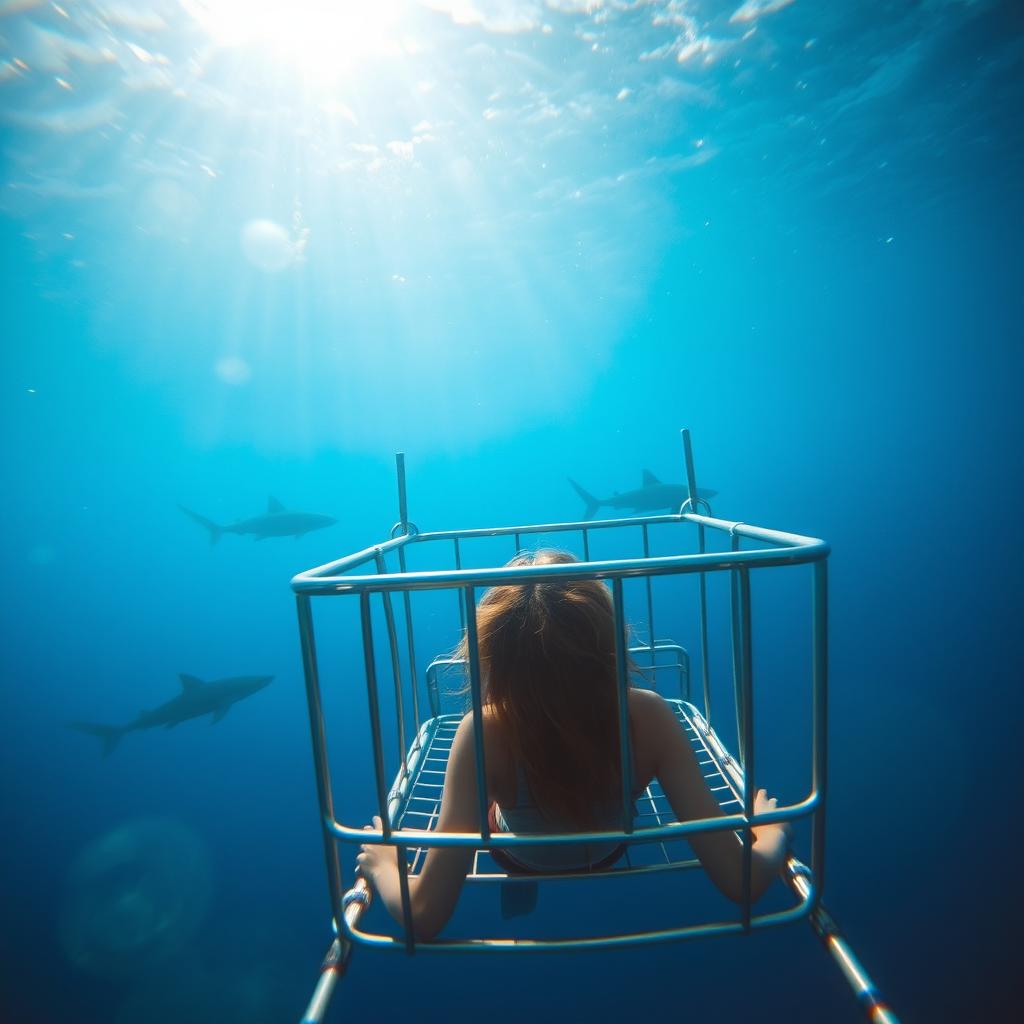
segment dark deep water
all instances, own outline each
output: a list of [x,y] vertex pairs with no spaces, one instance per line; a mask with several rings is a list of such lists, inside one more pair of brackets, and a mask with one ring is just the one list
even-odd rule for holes
[[[279,1021],[299,1018],[330,933],[290,576],[383,538],[396,518],[392,453],[407,452],[411,517],[424,529],[568,520],[581,514],[567,475],[601,495],[637,486],[645,466],[669,481],[683,478],[679,427],[692,429],[699,481],[718,490],[716,516],[823,537],[831,543],[831,770],[826,901],[904,1021],[1012,1020],[1017,890],[1011,815],[1020,796],[1019,520],[1021,505],[1023,19],[1019,3],[679,3],[392,3],[358,25],[310,26],[299,4],[266,42],[229,3],[0,3],[3,526],[2,913],[0,1020],[22,1022]],[[615,953],[481,959],[356,953],[330,1017],[535,1018],[857,1021],[857,1006],[804,923],[752,936]],[[806,631],[806,589],[754,582],[759,720],[783,790],[799,786],[786,738],[806,730]],[[374,807],[366,731],[342,741],[362,684],[355,641],[324,615],[325,687],[340,817],[358,824]],[[127,735],[109,758],[67,721],[124,722],[178,693],[178,672],[209,679],[273,673],[275,681],[211,727],[205,719]],[[222,524],[261,513],[269,497],[340,521],[300,539],[227,536],[213,546],[179,504]],[[425,619],[416,639],[422,662],[455,645],[458,620],[439,612]],[[670,601],[657,629],[696,650],[694,622]],[[461,905],[457,925],[491,922],[492,899]],[[625,925],[630,911],[613,903],[606,927]]]

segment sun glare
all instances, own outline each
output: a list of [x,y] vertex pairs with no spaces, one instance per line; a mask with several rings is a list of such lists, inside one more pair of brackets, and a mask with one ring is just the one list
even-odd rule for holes
[[368,59],[399,56],[404,52],[402,16],[406,5],[402,0],[251,0],[182,0],[184,7],[217,44],[259,50],[318,75],[344,71]]

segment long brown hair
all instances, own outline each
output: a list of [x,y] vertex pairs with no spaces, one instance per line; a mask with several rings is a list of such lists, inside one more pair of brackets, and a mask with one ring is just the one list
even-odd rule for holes
[[[617,686],[613,607],[607,587],[598,580],[543,580],[489,589],[477,604],[477,632],[484,701],[495,715],[517,763],[525,772],[530,792],[540,812],[556,826],[584,829],[607,826],[607,810],[618,797],[620,782]],[[536,552],[518,554],[509,566],[573,563],[576,559],[570,553],[544,548]],[[459,653],[468,654],[464,638]]]

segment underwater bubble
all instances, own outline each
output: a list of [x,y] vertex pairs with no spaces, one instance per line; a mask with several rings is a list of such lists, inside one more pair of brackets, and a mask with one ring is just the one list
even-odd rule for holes
[[198,927],[206,913],[211,891],[211,867],[206,845],[193,830],[178,822],[161,818],[141,818],[124,824],[86,845],[72,865],[67,879],[67,897],[59,927],[62,946],[74,966],[86,972],[109,976],[134,971],[179,949]]
[[247,382],[251,376],[251,367],[243,358],[230,356],[219,359],[214,367],[215,374],[225,383],[235,386],[239,386]]
[[281,272],[294,261],[296,253],[292,238],[286,229],[274,221],[263,219],[250,220],[243,228],[241,235],[241,246],[246,259],[255,267],[269,273]]

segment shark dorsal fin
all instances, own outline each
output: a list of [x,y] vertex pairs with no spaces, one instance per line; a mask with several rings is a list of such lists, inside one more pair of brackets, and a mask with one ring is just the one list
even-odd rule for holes
[[643,486],[648,487],[653,486],[657,486],[660,484],[660,480],[648,469],[643,469]]
[[205,686],[204,682],[198,678],[187,674],[179,674],[181,685],[184,692],[194,691],[200,687]]
[[284,505],[273,496],[269,496],[267,504],[267,514],[276,514],[284,511]]

